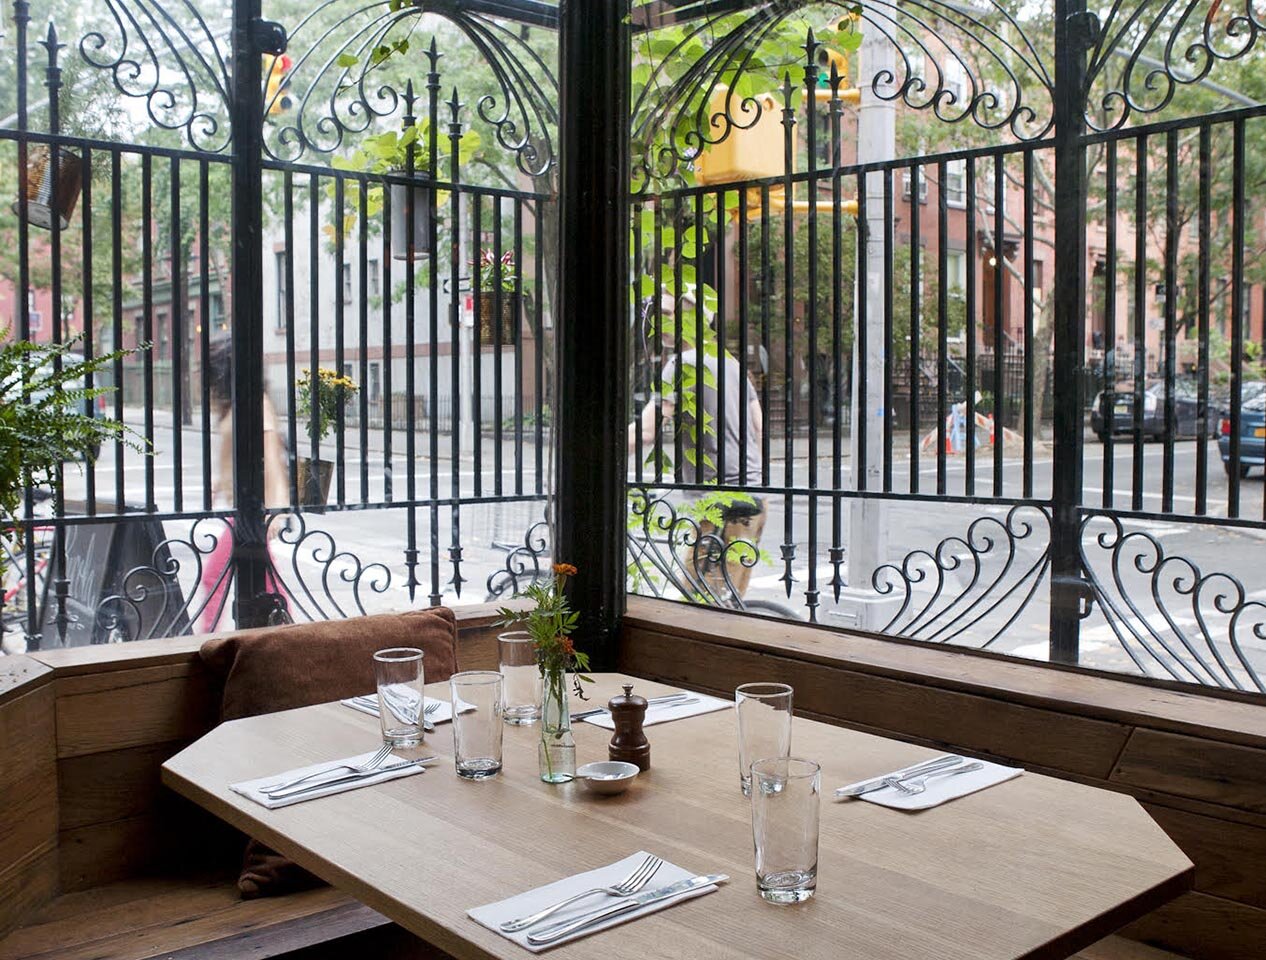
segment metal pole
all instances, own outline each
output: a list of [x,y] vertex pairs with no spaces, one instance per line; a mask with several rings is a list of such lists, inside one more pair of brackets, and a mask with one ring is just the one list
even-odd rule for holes
[[1079,621],[1086,590],[1080,563],[1080,510],[1084,432],[1081,372],[1084,348],[1085,300],[1085,168],[1081,141],[1084,128],[1083,86],[1087,43],[1093,36],[1095,20],[1085,11],[1084,0],[1055,0],[1055,199],[1054,340],[1053,479],[1050,553],[1051,561],[1050,659],[1054,662],[1077,663],[1079,650]]
[[[873,173],[866,175],[866,217],[858,243],[865,242],[866,270],[865,315],[856,319],[866,327],[866,337],[854,337],[853,411],[854,417],[851,444],[851,489],[875,491],[883,488],[884,420],[891,413],[884,408],[884,384],[882,373],[886,364],[884,326],[884,263],[890,252],[886,248],[883,174]],[[858,609],[852,624],[867,630],[882,626],[871,587],[875,570],[887,560],[887,503],[881,499],[857,498],[850,503],[847,562],[849,591]],[[866,85],[859,111],[858,164],[894,158],[896,101],[879,98]],[[867,32],[860,57],[870,75],[895,74],[895,53],[890,39],[876,32]],[[857,422],[861,416],[868,420],[863,432]],[[868,374],[864,379],[858,373],[863,364]],[[864,459],[858,445],[865,443]],[[859,396],[864,381],[865,395]]]
[[560,136],[559,301],[556,314],[558,459],[555,474],[555,560],[574,564],[580,572],[569,581],[572,604],[582,614],[578,636],[600,670],[614,664],[618,624],[623,608],[625,557],[625,416],[628,273],[626,205],[629,65],[628,0],[562,0],[560,7]]
[[264,505],[263,337],[262,172],[263,99],[261,95],[262,54],[285,52],[285,33],[279,25],[261,20],[261,0],[235,0],[233,8],[233,53],[231,87],[231,118],[234,150],[232,168],[232,328],[233,388],[232,400],[235,522],[233,556],[236,584],[235,620],[238,628],[265,625],[276,604],[265,588],[268,559]]

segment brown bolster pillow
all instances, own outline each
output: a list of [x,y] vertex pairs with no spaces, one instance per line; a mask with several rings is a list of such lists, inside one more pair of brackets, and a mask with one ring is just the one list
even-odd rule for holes
[[[426,683],[446,681],[457,669],[455,616],[449,608],[437,607],[406,612],[247,630],[209,640],[199,649],[202,662],[223,682],[222,721],[291,709],[372,692],[376,688],[372,653],[390,647],[420,647],[424,652],[423,666]],[[321,883],[304,869],[254,840],[249,840],[237,886],[245,898],[282,895]]]

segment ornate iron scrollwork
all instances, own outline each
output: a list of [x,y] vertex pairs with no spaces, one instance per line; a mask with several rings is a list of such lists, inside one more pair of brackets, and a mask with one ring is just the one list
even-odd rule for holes
[[1104,16],[1088,60],[1086,84],[1087,122],[1092,129],[1107,130],[1123,126],[1133,113],[1150,114],[1169,106],[1180,89],[1206,79],[1218,63],[1236,60],[1251,52],[1266,24],[1253,1],[1189,0],[1158,5],[1138,0],[1116,0]]
[[[329,531],[309,527],[308,518],[301,513],[285,512],[271,515],[266,528],[279,546],[270,551],[270,592],[276,596],[278,609],[272,616],[286,621],[331,619],[366,614],[366,592],[381,596],[391,587],[392,575],[386,564],[379,562],[365,563],[352,551],[340,548]],[[280,563],[277,555],[285,553],[284,547],[291,547],[288,559]]]
[[522,542],[507,554],[503,567],[490,573],[486,583],[487,593],[486,601],[492,601],[518,594],[533,583],[552,575],[551,568],[542,565],[542,560],[551,557],[551,533],[549,520],[542,520],[534,523],[529,527]]
[[1160,541],[1145,530],[1126,530],[1119,516],[1092,513],[1083,521],[1081,545],[1083,565],[1093,588],[1098,609],[1113,637],[1142,674],[1231,689],[1266,692],[1266,602],[1249,599],[1244,585],[1233,575],[1221,571],[1205,572],[1187,557],[1167,555]]
[[628,576],[631,592],[648,591],[656,597],[678,597],[698,603],[742,610],[747,606],[731,576],[732,567],[751,569],[759,562],[759,552],[755,544],[745,539],[724,540],[720,530],[678,510],[666,495],[643,489],[630,492],[630,525],[628,535]]
[[[881,566],[875,572],[871,583],[880,596],[899,595],[901,606],[881,631],[931,642],[969,641],[983,650],[996,642],[1024,611],[1045,579],[1049,564],[1050,517],[1045,509],[1030,505],[1016,505],[1002,517],[990,515],[974,519],[964,536],[945,537],[932,551],[921,549],[909,552],[900,563]],[[1041,545],[1036,554],[1023,550],[1028,544]]]
[[[669,48],[652,59],[649,73],[633,105],[633,181],[644,188],[655,178],[670,176],[679,164],[692,161],[706,148],[758,123],[763,109],[758,97],[735,94],[745,79],[770,68],[762,57],[791,18],[806,25],[805,61],[779,67],[778,76],[769,78],[768,91],[790,108],[790,95],[774,89],[786,80],[788,89],[802,89],[802,76],[816,85],[821,30],[830,23],[851,19],[862,33],[873,31],[887,40],[895,51],[896,69],[877,68],[867,83],[875,96],[918,110],[931,110],[940,121],[952,123],[968,120],[987,130],[1006,130],[1020,140],[1042,138],[1051,128],[1053,82],[1043,55],[1011,12],[993,0],[968,5],[931,0],[854,3],[841,0],[813,4],[802,0],[776,0],[736,13],[723,13],[688,23]],[[654,38],[657,22],[643,16],[646,36]],[[713,109],[713,100],[726,87],[721,110]],[[684,71],[676,70],[683,57],[695,57]],[[817,19],[809,24],[808,11]]]
[[218,518],[205,517],[194,521],[187,538],[166,538],[154,547],[149,564],[132,568],[123,576],[118,593],[103,597],[95,611],[94,641],[114,642],[157,638],[187,634],[203,618],[217,623],[228,606],[233,578],[233,567],[228,563],[204,577],[210,558],[221,550],[221,540],[231,537],[230,529]]
[[289,47],[293,61],[284,95],[280,89],[264,104],[267,113],[279,96],[290,96],[294,110],[265,143],[265,152],[278,161],[297,161],[308,152],[332,154],[346,147],[348,138],[368,131],[380,120],[396,114],[405,95],[383,78],[382,66],[395,58],[421,56],[430,78],[428,85],[438,89],[440,55],[434,37],[425,48],[414,36],[424,14],[442,16],[462,33],[489,69],[496,91],[479,95],[475,103],[476,114],[494,130],[497,143],[515,156],[518,168],[528,176],[543,176],[555,165],[554,128],[557,122],[557,81],[539,54],[513,29],[455,0],[362,3],[358,0],[329,0],[314,7],[291,32]]
[[103,5],[113,23],[112,31],[93,30],[85,34],[79,44],[80,54],[89,65],[109,72],[116,90],[127,97],[143,99],[149,121],[161,129],[183,131],[191,146],[206,152],[222,152],[230,143],[231,131],[228,122],[230,91],[229,71],[219,38],[192,0],[161,2],[153,0],[104,0]]

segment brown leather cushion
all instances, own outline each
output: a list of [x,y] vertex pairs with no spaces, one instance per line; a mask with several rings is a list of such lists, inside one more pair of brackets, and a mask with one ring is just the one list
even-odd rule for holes
[[428,683],[446,680],[456,671],[456,624],[453,612],[444,606],[422,610],[249,630],[206,641],[199,652],[204,663],[224,679],[221,719],[225,721],[371,693],[376,688],[372,654],[379,649],[400,646],[421,647],[425,679]]
[[[455,615],[446,607],[435,607],[424,610],[249,630],[206,641],[200,649],[201,660],[224,681],[221,717],[224,721],[331,701],[374,691],[375,681],[372,654],[379,649],[402,646],[419,647],[424,651],[423,667],[426,683],[446,681],[457,669]],[[274,896],[305,889],[322,881],[252,838],[247,844],[238,885],[243,897]]]

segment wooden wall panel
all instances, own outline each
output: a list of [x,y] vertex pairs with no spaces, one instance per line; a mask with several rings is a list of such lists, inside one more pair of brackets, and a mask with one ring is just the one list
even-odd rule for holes
[[691,686],[702,685],[717,693],[731,693],[738,684],[758,679],[776,679],[794,686],[796,707],[830,720],[878,729],[995,757],[1106,779],[1126,739],[1128,730],[1122,725],[994,700],[984,710],[981,699],[972,695],[738,648],[721,648],[704,642],[631,629],[623,646],[619,668],[628,673]]
[[56,895],[58,885],[57,852],[54,839],[50,837],[45,843],[17,861],[0,865],[0,938],[27,920],[32,914]]
[[1266,911],[1202,893],[1192,892],[1182,896],[1122,929],[1121,934],[1194,960],[1261,960],[1266,953]]
[[23,921],[28,914],[52,897],[56,891],[57,786],[54,753],[54,695],[47,668],[26,657],[0,657],[0,936]]
[[74,757],[156,743],[195,738],[213,726],[219,699],[201,665],[188,661],[184,663],[69,677],[57,680],[57,741],[59,758]]
[[1266,829],[1251,826],[1144,801],[1143,806],[1195,864],[1195,890],[1266,910]]
[[1112,774],[1111,780],[1126,785],[1140,787],[1266,814],[1266,751],[1249,747],[1212,742],[1198,738],[1139,728],[1131,737]]
[[64,758],[58,762],[58,779],[60,826],[64,831],[96,823],[136,816],[154,808],[163,791],[160,781],[160,765],[190,742],[181,740],[158,743],[88,755]]

